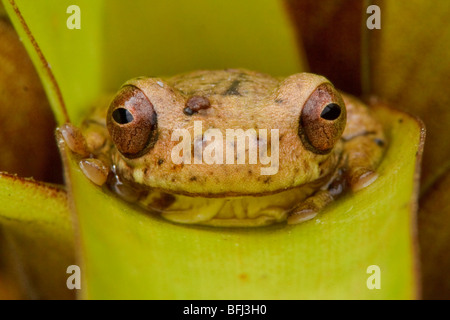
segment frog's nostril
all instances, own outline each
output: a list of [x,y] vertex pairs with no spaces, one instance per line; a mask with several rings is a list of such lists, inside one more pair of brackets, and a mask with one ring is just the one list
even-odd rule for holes
[[119,124],[127,124],[133,121],[134,119],[133,115],[126,109],[124,108],[117,108],[117,109],[113,111],[112,116],[115,121]]
[[339,117],[341,113],[341,109],[339,105],[334,103],[330,103],[324,108],[320,116],[322,118],[326,120],[335,120]]

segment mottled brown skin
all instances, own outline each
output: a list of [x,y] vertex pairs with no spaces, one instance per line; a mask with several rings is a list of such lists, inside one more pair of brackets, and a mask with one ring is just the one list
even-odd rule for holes
[[[196,71],[166,79],[154,78],[135,78],[125,84],[108,109],[106,105],[93,111],[81,128],[92,158],[100,159],[111,171],[109,182],[110,189],[129,201],[136,202],[172,221],[220,226],[252,226],[265,225],[286,220],[291,224],[310,219],[350,187],[355,191],[367,186],[377,178],[376,169],[382,157],[386,143],[381,125],[371,116],[369,109],[358,100],[337,91],[327,79],[318,75],[302,73],[281,79],[242,69],[229,69],[216,71]],[[227,129],[279,129],[279,160],[278,173],[271,175],[262,175],[260,169],[268,166],[261,164],[190,164],[186,163],[174,164],[170,153],[179,142],[170,140],[175,129],[188,129],[192,138],[191,145],[201,142],[204,136],[194,137],[194,121],[202,121],[203,134],[208,128]],[[259,142],[266,143],[269,150],[272,144],[270,133],[265,141],[263,136],[258,136]]]

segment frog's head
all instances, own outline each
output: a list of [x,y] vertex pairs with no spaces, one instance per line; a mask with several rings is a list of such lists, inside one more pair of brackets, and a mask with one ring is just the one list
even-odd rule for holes
[[[340,94],[326,78],[308,73],[296,74],[281,80],[265,75],[245,70],[223,70],[219,71],[199,71],[163,80],[158,78],[138,78],[128,81],[120,90],[110,105],[107,116],[107,126],[114,145],[112,159],[118,174],[127,180],[141,185],[177,193],[218,197],[228,195],[253,195],[273,193],[324,179],[335,171],[342,149],[340,138],[346,125],[346,109]],[[247,135],[247,144],[240,154],[239,140],[230,139],[233,133],[239,133],[239,129]]]

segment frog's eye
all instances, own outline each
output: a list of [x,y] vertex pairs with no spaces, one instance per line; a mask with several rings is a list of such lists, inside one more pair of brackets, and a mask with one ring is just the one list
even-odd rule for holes
[[326,83],[317,87],[307,100],[302,110],[299,122],[299,135],[307,149],[318,154],[325,154],[331,151],[335,144],[341,136],[344,130],[346,122],[346,112],[345,105],[340,95],[331,84]]
[[123,87],[116,96],[110,105],[107,116],[107,128],[114,143],[118,150],[127,158],[135,158],[140,156],[153,146],[156,141],[156,137],[157,117],[152,104],[143,92],[136,87],[128,85]]

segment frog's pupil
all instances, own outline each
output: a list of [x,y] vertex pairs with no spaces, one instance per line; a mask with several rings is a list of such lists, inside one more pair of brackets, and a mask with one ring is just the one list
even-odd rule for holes
[[339,117],[341,113],[341,109],[340,106],[334,103],[330,103],[324,108],[320,116],[324,119],[327,120],[335,120]]
[[123,108],[119,108],[115,110],[114,110],[112,115],[114,120],[119,124],[127,124],[133,121],[134,120],[133,116],[127,109]]

